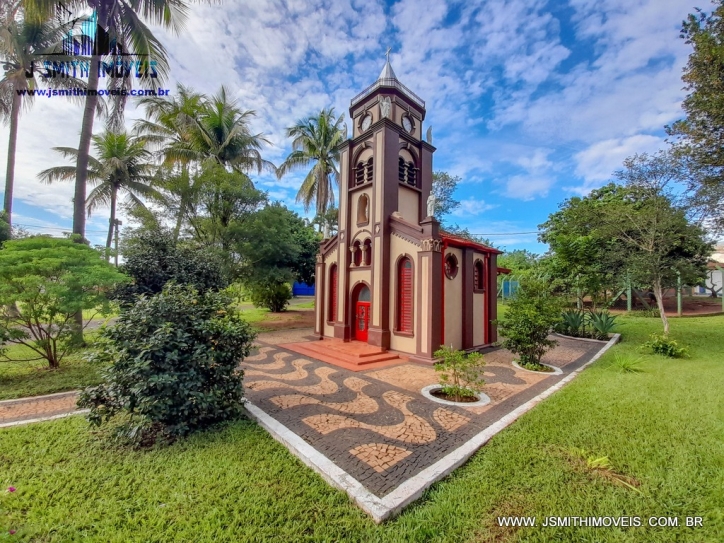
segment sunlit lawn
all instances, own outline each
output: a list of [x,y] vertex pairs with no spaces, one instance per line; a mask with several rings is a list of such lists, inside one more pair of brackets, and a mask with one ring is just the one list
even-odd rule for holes
[[[331,488],[252,422],[240,421],[159,450],[133,451],[105,446],[90,434],[82,417],[0,431],[0,488],[17,487],[15,494],[0,492],[0,535],[12,527],[16,540],[126,542],[139,541],[372,541],[681,542],[724,542],[724,362],[724,317],[672,319],[672,335],[690,348],[692,358],[675,361],[641,353],[638,346],[661,325],[657,319],[623,318],[624,341],[564,388],[493,439],[463,467],[427,492],[423,498],[393,521],[377,527],[341,493]],[[495,518],[506,515],[563,516],[640,516],[645,526],[651,516],[704,517],[704,528],[498,528]],[[596,457],[608,456],[615,472],[638,486],[638,492],[624,486],[608,473],[589,469],[572,451],[583,448]],[[623,373],[614,364],[615,354],[642,358],[639,373]]]

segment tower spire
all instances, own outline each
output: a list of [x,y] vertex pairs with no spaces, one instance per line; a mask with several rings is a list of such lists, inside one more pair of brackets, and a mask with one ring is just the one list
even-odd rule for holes
[[398,80],[391,66],[389,59],[389,55],[392,49],[388,47],[385,54],[386,58],[386,62],[377,80]]

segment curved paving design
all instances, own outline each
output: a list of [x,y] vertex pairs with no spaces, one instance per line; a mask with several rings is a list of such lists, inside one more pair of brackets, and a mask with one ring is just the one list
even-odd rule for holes
[[423,397],[419,392],[423,386],[437,382],[437,375],[431,367],[405,363],[382,369],[355,372],[286,350],[278,340],[274,345],[262,343],[257,353],[243,361],[246,396],[254,405],[279,422],[358,481],[373,494],[382,497],[456,449],[518,407],[546,390],[586,362],[601,349],[601,345],[558,338],[560,346],[545,357],[544,361],[562,368],[564,375],[536,374],[520,371],[512,366],[512,355],[500,349],[486,353],[485,386],[483,392],[492,399],[488,405],[475,407],[442,406]]

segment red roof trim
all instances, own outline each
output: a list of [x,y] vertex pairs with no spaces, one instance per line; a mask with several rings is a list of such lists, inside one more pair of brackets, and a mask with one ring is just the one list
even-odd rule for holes
[[501,267],[497,267],[497,273],[498,275],[503,274],[509,274],[513,271],[510,269]]
[[442,239],[450,246],[470,248],[476,249],[482,252],[497,254],[502,254],[502,252],[494,248],[456,236],[443,232],[440,233]]

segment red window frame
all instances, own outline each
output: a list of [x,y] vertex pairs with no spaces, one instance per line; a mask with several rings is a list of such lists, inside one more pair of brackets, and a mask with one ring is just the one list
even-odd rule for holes
[[398,332],[413,333],[413,316],[414,306],[413,295],[414,291],[413,278],[413,268],[411,259],[407,257],[401,259],[398,265]]
[[330,295],[328,314],[329,318],[328,319],[329,322],[336,322],[337,318],[337,303],[338,281],[338,266],[334,263],[330,269],[329,289]]

